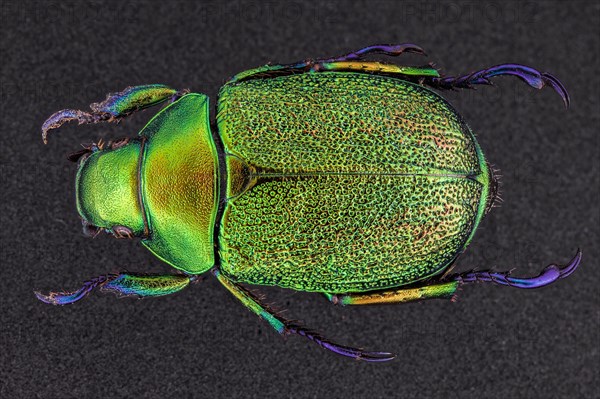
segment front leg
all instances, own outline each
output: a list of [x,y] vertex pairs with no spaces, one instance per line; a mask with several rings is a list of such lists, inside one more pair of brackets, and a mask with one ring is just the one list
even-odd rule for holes
[[159,84],[151,84],[142,86],[128,87],[123,91],[116,93],[110,93],[104,101],[99,103],[90,104],[91,112],[69,109],[62,110],[55,113],[46,120],[42,126],[42,137],[45,143],[47,143],[47,135],[50,130],[58,128],[68,121],[76,121],[80,124],[86,124],[104,122],[117,122],[121,119],[139,110],[153,106],[163,102],[169,99],[173,101],[188,92],[186,91],[178,91],[167,86]]
[[36,297],[43,302],[56,305],[63,305],[73,303],[83,298],[96,288],[100,288],[103,291],[109,291],[122,296],[151,297],[168,295],[180,291],[200,277],[196,275],[172,274],[165,275],[120,273],[122,274],[109,274],[100,276],[86,281],[80,289],[72,292],[51,292],[48,296],[35,291]]
[[366,361],[376,362],[392,360],[394,355],[387,352],[367,352],[353,348],[336,344],[326,339],[315,332],[300,326],[278,315],[263,304],[247,290],[224,275],[215,267],[212,272],[222,285],[226,288],[251,311],[266,321],[280,334],[285,335],[296,334],[307,338],[324,348],[340,355]]

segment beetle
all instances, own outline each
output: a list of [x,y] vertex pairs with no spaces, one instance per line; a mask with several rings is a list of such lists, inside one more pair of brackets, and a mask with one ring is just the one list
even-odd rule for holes
[[132,273],[105,274],[87,281],[75,292],[36,293],[38,300],[60,305],[76,302],[96,288],[126,296],[148,297],[165,295],[180,291],[209,270],[228,291],[281,334],[298,334],[337,354],[366,361],[387,361],[395,357],[391,353],[366,351],[334,343],[319,334],[274,312],[242,284],[271,285],[295,290],[322,293],[334,304],[353,305],[406,302],[435,298],[452,298],[461,284],[483,282],[519,288],[538,288],[571,275],[581,262],[581,251],[566,265],[549,264],[537,277],[517,278],[508,272],[478,271],[449,274],[456,260],[469,244],[483,216],[491,210],[498,198],[498,179],[485,158],[475,136],[456,110],[434,90],[464,89],[491,84],[490,78],[503,75],[515,76],[537,90],[549,86],[559,93],[567,109],[570,97],[561,82],[553,76],[519,64],[502,64],[462,76],[444,77],[430,64],[418,68],[365,59],[371,55],[399,56],[404,53],[426,54],[415,44],[374,45],[334,58],[310,60],[293,64],[267,65],[237,74],[219,90],[216,121],[211,122],[208,96],[157,84],[130,87],[90,106],[91,111],[66,109],[51,115],[41,127],[45,144],[50,131],[71,120],[83,124],[118,121],[142,109],[168,102],[134,138],[89,145],[68,157],[79,164],[76,179],[76,203],[85,234],[93,236],[103,231],[120,238],[140,238],[143,245],[178,272],[164,275]]

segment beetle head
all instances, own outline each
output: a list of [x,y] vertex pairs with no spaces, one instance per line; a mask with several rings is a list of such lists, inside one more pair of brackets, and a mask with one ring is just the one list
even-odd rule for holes
[[102,229],[118,238],[129,238],[142,235],[145,230],[145,223],[140,204],[138,170],[141,145],[139,141],[124,139],[105,145],[101,142],[87,146],[81,150],[70,155],[69,159],[79,163],[76,181],[76,194],[77,208],[82,220],[84,234],[88,236],[96,236]]

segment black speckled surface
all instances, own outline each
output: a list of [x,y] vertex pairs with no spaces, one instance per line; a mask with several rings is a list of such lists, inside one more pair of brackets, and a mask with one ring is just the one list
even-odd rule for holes
[[[598,140],[600,123],[598,62],[600,4],[591,1],[463,2],[330,1],[318,2],[194,2],[190,1],[76,2],[22,2],[6,0],[1,3],[0,46],[0,200],[0,398],[117,397],[231,397],[574,398],[599,396],[599,199]],[[46,117],[60,108],[82,108],[125,86],[158,82],[205,93],[214,99],[220,84],[237,72],[267,63],[336,55],[379,42],[415,42],[427,50],[430,60],[451,75],[506,62],[527,64],[560,77],[571,95],[572,109],[565,111],[558,95],[551,90],[535,91],[510,78],[497,78],[498,87],[445,94],[473,128],[489,161],[502,170],[504,203],[484,220],[472,244],[457,265],[460,271],[472,268],[517,268],[520,274],[534,274],[551,262],[566,262],[581,246],[584,256],[581,268],[568,279],[547,288],[531,291],[481,286],[464,287],[457,302],[434,301],[396,306],[341,308],[330,305],[321,296],[269,288],[264,290],[271,300],[335,341],[398,353],[397,361],[385,364],[359,363],[335,356],[299,338],[283,339],[241,306],[213,278],[171,297],[149,300],[118,299],[110,295],[95,294],[71,307],[52,307],[36,301],[32,290],[72,289],[88,278],[106,272],[123,270],[160,272],[169,270],[138,243],[102,237],[92,240],[82,237],[74,202],[75,167],[64,156],[86,142],[135,134],[154,113],[147,110],[117,126],[65,127],[44,146],[38,129]],[[420,64],[423,60],[410,54],[397,62]]]

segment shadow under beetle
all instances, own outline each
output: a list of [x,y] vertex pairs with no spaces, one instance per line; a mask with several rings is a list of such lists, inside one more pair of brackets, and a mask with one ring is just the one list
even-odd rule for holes
[[39,299],[50,304],[67,304],[79,300],[95,288],[138,297],[167,295],[181,290],[209,270],[238,300],[282,334],[298,334],[342,356],[369,361],[386,361],[395,357],[389,352],[370,352],[336,344],[272,311],[241,284],[272,285],[297,290],[323,293],[334,304],[353,305],[406,302],[432,298],[452,298],[460,284],[480,281],[521,288],[539,288],[572,274],[582,260],[580,250],[566,266],[548,265],[537,278],[515,278],[508,272],[477,271],[450,275],[451,266],[468,245],[484,215],[491,209],[497,196],[497,181],[470,129],[450,104],[430,89],[447,90],[491,84],[490,77],[512,74],[538,90],[548,85],[558,92],[568,108],[570,98],[562,84],[552,76],[522,65],[503,64],[459,77],[442,77],[432,66],[412,67],[363,60],[369,53],[396,56],[406,52],[425,54],[418,45],[375,45],[336,58],[315,60],[286,65],[268,65],[237,74],[220,89],[215,124],[210,122],[208,97],[155,84],[128,88],[90,106],[92,111],[62,110],[52,115],[42,126],[44,142],[49,131],[69,121],[84,123],[115,122],[139,110],[170,101],[140,132],[138,138],[90,145],[68,157],[79,164],[76,180],[77,206],[86,235],[108,232],[119,238],[139,237],[145,247],[180,272],[164,275],[127,273],[103,275],[88,281],[76,292],[36,294]]

